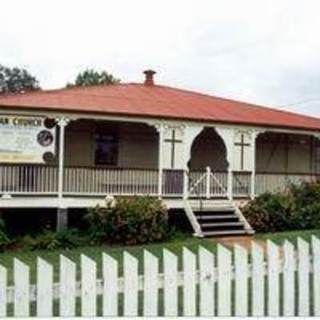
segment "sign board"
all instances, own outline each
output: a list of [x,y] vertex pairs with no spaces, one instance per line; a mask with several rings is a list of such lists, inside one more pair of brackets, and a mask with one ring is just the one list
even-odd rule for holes
[[0,162],[11,163],[45,163],[47,159],[52,158],[55,151],[55,127],[48,128],[45,122],[45,118],[41,117],[13,116],[0,115]]

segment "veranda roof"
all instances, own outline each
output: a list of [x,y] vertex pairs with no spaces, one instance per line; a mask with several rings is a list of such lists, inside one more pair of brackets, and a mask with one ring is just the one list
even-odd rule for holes
[[134,83],[127,84],[105,85],[89,87],[68,88],[56,90],[49,90],[13,95],[0,95],[0,108],[19,109],[24,110],[29,109],[36,110],[78,113],[93,113],[132,117],[143,117],[175,119],[220,123],[275,127],[320,131],[320,119],[251,104],[217,97],[180,89],[154,84],[150,85]]

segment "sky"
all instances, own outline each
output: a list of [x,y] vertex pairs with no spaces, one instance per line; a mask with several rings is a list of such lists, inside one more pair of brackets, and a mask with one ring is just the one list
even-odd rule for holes
[[125,82],[143,82],[142,71],[150,68],[156,71],[155,83],[203,92],[209,94],[278,108],[320,117],[320,37],[319,0],[133,0],[0,0],[0,65],[25,67],[39,79],[41,86],[47,89],[63,87],[74,79],[77,73],[87,68],[108,71]]

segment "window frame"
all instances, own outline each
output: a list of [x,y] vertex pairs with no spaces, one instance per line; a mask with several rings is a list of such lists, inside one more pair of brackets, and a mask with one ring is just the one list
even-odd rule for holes
[[[103,125],[105,126],[99,125],[101,126],[96,126],[96,127],[93,134],[94,145],[93,152],[93,162],[95,167],[105,167],[105,168],[109,167],[113,168],[118,167],[119,155],[119,135],[118,128],[117,126]],[[100,163],[97,161],[97,157],[96,152],[97,152],[98,140],[102,140],[104,139],[102,138],[107,136],[113,136],[114,140],[115,153],[114,158],[114,162],[112,163]]]

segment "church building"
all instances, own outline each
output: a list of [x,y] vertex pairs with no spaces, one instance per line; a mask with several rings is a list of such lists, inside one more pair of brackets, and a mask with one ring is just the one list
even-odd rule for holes
[[57,228],[65,228],[69,209],[94,207],[108,197],[152,196],[161,198],[168,208],[184,212],[196,236],[211,236],[229,234],[249,234],[254,232],[241,212],[241,204],[265,192],[274,192],[285,189],[289,184],[317,180],[320,172],[320,119],[264,107],[156,84],[154,71],[146,70],[144,82],[38,91],[16,95],[0,95],[0,208],[57,208]]

